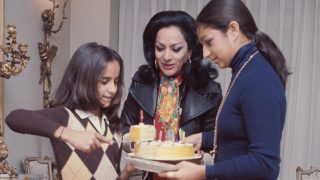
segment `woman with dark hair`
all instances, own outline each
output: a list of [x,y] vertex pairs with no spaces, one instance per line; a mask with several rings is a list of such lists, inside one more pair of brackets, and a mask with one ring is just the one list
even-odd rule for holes
[[197,33],[203,48],[204,57],[208,57],[221,68],[231,68],[232,72],[231,82],[217,114],[214,130],[209,133],[199,133],[186,138],[186,142],[193,143],[197,149],[212,152],[214,164],[205,166],[184,162],[177,165],[179,169],[174,172],[164,172],[160,176],[178,179],[239,179],[244,180],[255,179],[276,180],[279,174],[280,152],[280,144],[285,118],[286,107],[285,86],[289,73],[285,64],[285,59],[278,47],[269,37],[258,29],[251,14],[245,5],[239,0],[212,0],[201,11],[197,19]]
[[[87,43],[78,48],[74,54],[65,72],[61,83],[57,91],[54,107],[49,109],[35,110],[35,111],[19,109],[12,112],[6,117],[6,122],[11,129],[17,132],[42,136],[50,138],[54,151],[60,178],[65,179],[115,179],[119,177],[120,148],[117,143],[113,143],[113,140],[119,136],[121,122],[117,114],[120,104],[123,91],[123,61],[117,52],[105,46],[99,45],[96,43]],[[124,180],[134,169],[127,165],[127,172],[121,173]]]
[[[142,121],[146,124],[154,124],[156,129],[156,140],[169,140],[178,141],[179,137],[178,132],[180,128],[188,135],[213,130],[213,122],[220,102],[222,98],[220,85],[213,79],[217,77],[217,71],[203,65],[202,60],[202,52],[201,45],[197,38],[195,22],[193,18],[185,12],[179,11],[164,11],[158,13],[151,18],[146,27],[143,34],[143,41],[144,53],[147,64],[140,67],[138,71],[134,74],[128,96],[125,102],[121,117],[123,122],[123,126],[124,139],[129,139],[128,133],[131,125],[135,125]],[[130,151],[130,144],[124,145],[125,150]],[[210,79],[210,72],[214,77]]]

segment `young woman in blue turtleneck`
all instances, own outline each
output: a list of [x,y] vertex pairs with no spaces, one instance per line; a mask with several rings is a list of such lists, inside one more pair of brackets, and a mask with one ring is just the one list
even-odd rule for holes
[[203,55],[209,58],[221,68],[232,68],[232,74],[231,81],[217,114],[214,131],[208,133],[204,132],[187,137],[186,141],[194,144],[196,148],[213,152],[214,156],[214,164],[205,166],[184,162],[177,165],[179,169],[175,171],[159,173],[163,177],[178,179],[234,179],[248,180],[253,179],[276,180],[279,174],[280,152],[280,145],[286,110],[285,84],[289,73],[285,64],[285,59],[281,52],[272,40],[265,34],[258,29],[251,14],[245,5],[239,0],[216,0],[208,3],[197,17],[197,30],[198,36],[203,46]]

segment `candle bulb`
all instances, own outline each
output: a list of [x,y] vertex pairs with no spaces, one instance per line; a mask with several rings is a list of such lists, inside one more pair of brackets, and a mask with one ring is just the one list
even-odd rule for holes
[[16,29],[16,26],[14,25],[7,25],[7,29],[9,34],[11,34],[15,33]]
[[29,45],[25,44],[22,43],[18,45],[18,48],[20,52],[27,52],[27,48],[28,46]]

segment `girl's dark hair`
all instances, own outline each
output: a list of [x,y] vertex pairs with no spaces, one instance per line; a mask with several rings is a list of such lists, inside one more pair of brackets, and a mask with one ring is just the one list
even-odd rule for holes
[[153,82],[159,76],[159,72],[155,65],[155,43],[157,34],[159,30],[166,27],[175,26],[179,28],[187,44],[188,49],[192,51],[191,59],[191,63],[186,63],[182,70],[182,76],[184,80],[188,80],[195,87],[201,87],[207,84],[209,75],[208,71],[202,65],[202,46],[198,40],[196,32],[196,26],[195,21],[190,15],[185,12],[181,11],[163,11],[156,14],[151,18],[146,27],[143,34],[143,42],[144,54],[148,65],[142,66],[140,69],[140,77],[147,82]]
[[253,17],[248,9],[245,5],[241,0],[211,0],[202,10],[198,16],[196,20],[198,24],[210,27],[216,29],[220,30],[225,33],[228,29],[228,26],[231,21],[235,21],[239,24],[241,32],[249,39],[256,43],[258,49],[271,65],[276,72],[280,78],[284,87],[286,86],[287,76],[291,74],[288,70],[285,63],[285,59],[281,51],[269,36],[262,32],[258,30],[255,22]]
[[73,110],[77,109],[85,111],[95,110],[96,109],[101,108],[101,104],[97,96],[97,86],[105,69],[109,62],[116,61],[120,64],[120,74],[116,94],[108,108],[103,108],[102,110],[106,115],[110,123],[110,127],[112,131],[118,131],[120,127],[120,121],[118,116],[118,112],[123,92],[123,63],[122,59],[117,52],[103,45],[99,45],[94,42],[87,43],[78,48],[72,57],[67,67],[60,84],[57,90],[54,105],[56,106],[61,105]]

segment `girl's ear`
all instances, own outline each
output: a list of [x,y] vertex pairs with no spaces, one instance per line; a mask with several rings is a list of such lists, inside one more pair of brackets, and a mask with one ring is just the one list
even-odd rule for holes
[[227,32],[230,37],[233,41],[235,41],[239,38],[240,32],[240,28],[238,22],[234,21],[231,21],[228,26],[228,30]]

